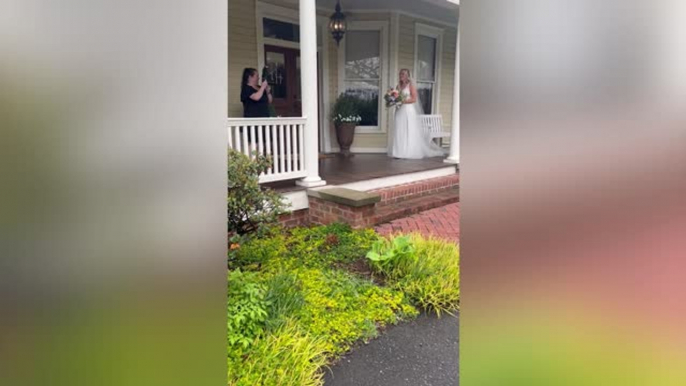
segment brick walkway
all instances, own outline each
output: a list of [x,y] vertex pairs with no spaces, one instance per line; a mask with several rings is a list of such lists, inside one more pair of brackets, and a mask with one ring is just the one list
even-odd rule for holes
[[389,223],[380,225],[375,229],[382,235],[399,232],[405,233],[412,232],[417,232],[454,241],[459,244],[459,203],[454,203],[445,206],[433,209],[408,217],[395,220]]

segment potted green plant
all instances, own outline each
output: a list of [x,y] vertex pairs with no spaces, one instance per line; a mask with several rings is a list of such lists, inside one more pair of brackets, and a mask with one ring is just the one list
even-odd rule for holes
[[346,157],[351,157],[350,148],[354,139],[355,128],[362,119],[359,114],[359,102],[358,98],[350,94],[340,94],[333,106],[331,114],[331,119],[334,124],[341,154]]

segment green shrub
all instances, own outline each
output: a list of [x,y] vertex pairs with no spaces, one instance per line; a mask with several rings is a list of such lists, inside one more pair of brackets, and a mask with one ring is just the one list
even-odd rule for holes
[[324,340],[303,332],[294,321],[287,321],[281,328],[273,333],[256,339],[250,349],[239,355],[229,353],[228,360],[228,386],[319,386],[323,384],[323,375],[321,368],[327,364]]
[[266,287],[258,281],[258,274],[253,272],[243,272],[239,270],[235,270],[228,273],[228,318],[227,322],[228,332],[227,338],[229,346],[241,345],[245,349],[252,343],[253,339],[260,335],[263,331],[265,322],[267,318],[267,308],[269,304],[266,300]]
[[247,239],[234,251],[233,258],[229,260],[229,267],[238,267],[246,269],[253,269],[258,267],[269,260],[282,257],[287,254],[286,243],[285,237],[279,233],[275,233],[265,237],[254,237]]
[[278,216],[285,213],[285,205],[280,195],[272,190],[262,188],[259,184],[259,175],[271,165],[271,158],[259,155],[255,155],[253,159],[230,148],[228,154],[228,232],[241,235],[257,231],[261,231],[278,224]]
[[330,113],[331,115],[331,119],[335,124],[342,123],[353,123],[357,124],[361,121],[360,112],[360,100],[352,94],[342,93],[337,99],[333,105]]
[[404,292],[413,303],[427,310],[436,312],[439,316],[442,312],[450,312],[456,310],[459,306],[460,289],[459,248],[456,244],[433,238],[426,238],[418,234],[409,236],[393,236],[385,243],[378,243],[368,256],[373,263],[372,267],[385,276],[389,285]]

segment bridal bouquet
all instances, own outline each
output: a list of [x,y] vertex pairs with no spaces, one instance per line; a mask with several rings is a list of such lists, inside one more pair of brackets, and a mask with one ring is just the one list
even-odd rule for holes
[[396,89],[389,89],[384,96],[384,100],[386,101],[386,108],[394,107],[398,108],[402,105],[405,98],[403,94]]

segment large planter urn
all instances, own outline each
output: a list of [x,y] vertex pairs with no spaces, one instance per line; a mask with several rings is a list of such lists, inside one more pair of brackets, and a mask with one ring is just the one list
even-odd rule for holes
[[349,122],[340,122],[335,124],[336,134],[338,143],[339,143],[341,155],[345,157],[351,157],[354,155],[350,153],[350,148],[352,144],[354,139],[355,129],[357,124]]

